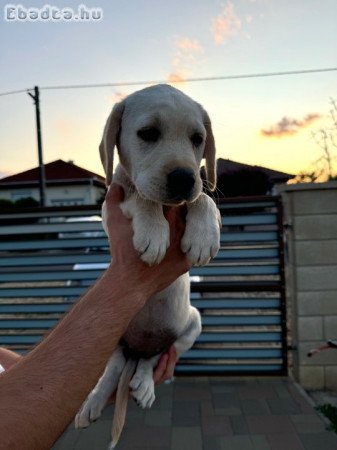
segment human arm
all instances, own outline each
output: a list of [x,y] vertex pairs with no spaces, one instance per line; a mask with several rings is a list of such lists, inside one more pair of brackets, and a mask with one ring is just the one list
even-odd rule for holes
[[4,448],[19,449],[49,449],[71,420],[103,371],[105,364],[133,317],[144,305],[147,299],[156,292],[165,288],[180,275],[189,269],[188,261],[180,249],[180,241],[183,230],[183,224],[177,211],[170,211],[168,217],[171,227],[171,245],[164,260],[158,265],[151,267],[142,262],[132,246],[132,228],[129,221],[123,215],[117,205],[121,198],[121,192],[116,186],[109,190],[107,197],[110,248],[114,256],[112,263],[103,275],[43,341],[26,356],[18,361],[11,369],[0,376],[0,436]]

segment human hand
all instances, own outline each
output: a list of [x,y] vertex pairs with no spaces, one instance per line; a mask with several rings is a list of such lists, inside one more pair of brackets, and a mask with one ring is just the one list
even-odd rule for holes
[[153,379],[155,384],[159,384],[164,382],[164,381],[172,378],[174,374],[174,371],[177,360],[177,353],[173,344],[166,353],[163,353],[156,368],[155,369],[153,375]]
[[165,288],[181,275],[190,269],[190,264],[185,254],[181,251],[180,244],[185,227],[182,208],[173,207],[166,210],[166,219],[168,220],[170,228],[170,245],[163,260],[160,264],[153,266],[149,266],[141,260],[139,255],[134,248],[132,240],[133,232],[131,221],[124,216],[119,206],[124,197],[122,188],[116,184],[112,184],[109,188],[106,198],[105,217],[108,231],[111,255],[113,256],[112,263],[113,268],[120,271],[128,281],[128,285],[137,286],[138,289],[142,289],[147,293],[148,297],[157,292]]

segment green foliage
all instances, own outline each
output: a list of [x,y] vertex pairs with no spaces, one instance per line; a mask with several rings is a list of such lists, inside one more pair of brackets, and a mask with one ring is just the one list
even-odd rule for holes
[[18,200],[14,202],[6,199],[0,198],[0,210],[4,210],[9,209],[13,210],[17,208],[31,208],[38,207],[40,203],[33,198],[31,197],[26,197],[24,198],[18,199]]
[[39,202],[34,199],[35,198],[30,197],[26,197],[24,198],[18,199],[15,203],[15,207],[22,208],[35,207],[39,206]]
[[5,199],[1,198],[0,199],[0,209],[12,209],[14,205],[14,203],[10,200]]
[[334,431],[337,435],[337,407],[330,404],[322,404],[324,405],[320,405],[315,408],[317,410],[321,413],[326,417],[328,418],[331,423],[331,425],[327,428],[332,431]]

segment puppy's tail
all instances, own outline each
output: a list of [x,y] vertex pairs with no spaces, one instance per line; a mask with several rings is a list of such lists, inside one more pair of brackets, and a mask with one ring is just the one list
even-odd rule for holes
[[115,409],[111,433],[112,437],[112,441],[109,448],[111,450],[115,448],[120,437],[125,421],[128,400],[129,392],[129,384],[132,377],[136,369],[137,361],[132,359],[128,359],[126,364],[121,375],[118,385],[116,396]]

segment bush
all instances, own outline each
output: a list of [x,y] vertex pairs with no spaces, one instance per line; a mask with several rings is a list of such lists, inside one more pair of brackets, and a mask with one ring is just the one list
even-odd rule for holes
[[319,411],[321,413],[326,417],[328,418],[331,424],[328,428],[328,430],[333,431],[337,434],[337,408],[334,406],[330,404],[322,404],[324,405],[317,406],[315,409]]
[[1,198],[0,199],[0,207],[1,211],[3,209],[12,209],[14,207],[14,203],[10,200],[5,199]]
[[15,207],[20,208],[24,208],[37,207],[39,206],[39,202],[34,199],[35,198],[30,197],[27,197],[19,199],[15,202]]

